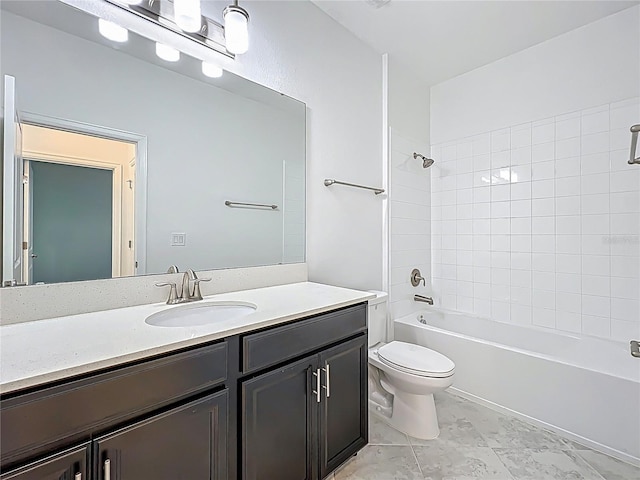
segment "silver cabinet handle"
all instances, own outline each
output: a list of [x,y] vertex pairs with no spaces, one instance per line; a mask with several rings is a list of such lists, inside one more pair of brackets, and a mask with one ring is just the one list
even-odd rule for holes
[[326,398],[330,398],[330,367],[328,363],[324,366],[327,368],[321,369],[325,372],[326,376],[326,386],[322,386],[326,391]]
[[102,480],[110,480],[110,459],[106,459],[104,462],[104,479]]
[[82,474],[80,473],[76,473],[74,477],[74,480],[82,480]]
[[[316,378],[316,388],[313,392],[316,396],[317,403],[320,403],[321,399],[320,391],[321,391],[320,369],[321,368],[318,368],[313,374]],[[104,480],[108,480],[110,479],[106,479]]]

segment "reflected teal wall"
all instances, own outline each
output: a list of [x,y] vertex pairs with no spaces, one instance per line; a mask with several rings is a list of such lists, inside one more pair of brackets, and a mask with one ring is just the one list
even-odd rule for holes
[[33,260],[33,282],[42,282],[49,283],[108,278],[112,276],[112,171],[42,162],[31,162],[30,182],[33,208],[32,230],[33,253],[39,256]]

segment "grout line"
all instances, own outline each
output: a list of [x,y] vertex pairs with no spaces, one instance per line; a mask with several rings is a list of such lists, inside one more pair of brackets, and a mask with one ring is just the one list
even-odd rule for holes
[[415,452],[414,446],[409,440],[409,445],[415,461],[418,468],[419,473],[424,477],[424,473],[417,458],[417,456]]
[[594,473],[600,478],[598,479],[606,480],[606,479],[598,470],[579,454],[577,450],[571,450],[577,458],[583,462],[587,467],[590,470]]

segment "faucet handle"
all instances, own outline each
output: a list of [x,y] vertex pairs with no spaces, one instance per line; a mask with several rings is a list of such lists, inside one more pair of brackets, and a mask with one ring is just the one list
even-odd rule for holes
[[195,278],[193,281],[194,286],[194,290],[192,298],[194,300],[202,300],[203,298],[201,293],[200,286],[199,284],[202,282],[206,282],[211,281],[211,278]]
[[179,299],[178,299],[176,283],[170,282],[163,282],[161,283],[156,283],[155,286],[158,287],[170,286],[170,292],[166,304],[171,305],[178,303]]

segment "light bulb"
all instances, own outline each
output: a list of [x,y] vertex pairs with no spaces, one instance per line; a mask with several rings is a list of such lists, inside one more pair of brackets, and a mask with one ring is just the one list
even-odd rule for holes
[[120,43],[128,41],[128,30],[112,22],[100,18],[98,21],[99,33],[106,38],[115,42],[119,42]]
[[164,44],[156,43],[156,52],[157,56],[164,60],[171,62],[175,62],[179,60],[180,56],[180,52],[174,48]]
[[248,13],[243,9],[236,6],[229,6],[224,11],[225,42],[227,50],[231,53],[240,54],[247,52],[249,47],[248,28]]
[[175,22],[179,28],[186,32],[198,32],[200,29],[202,24],[201,17],[201,13],[200,0],[174,0],[174,16]]
[[202,71],[205,76],[213,78],[220,78],[223,74],[223,69],[217,65],[203,61],[202,64]]

